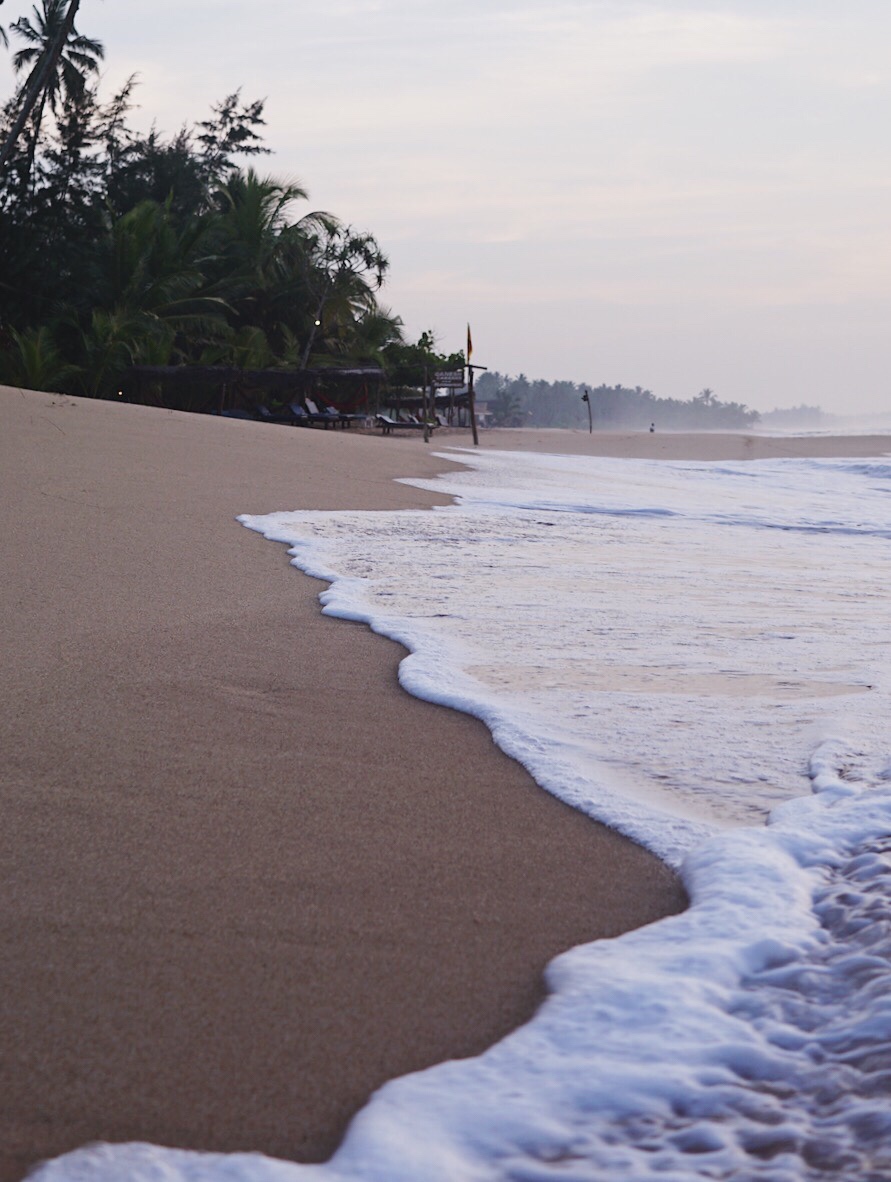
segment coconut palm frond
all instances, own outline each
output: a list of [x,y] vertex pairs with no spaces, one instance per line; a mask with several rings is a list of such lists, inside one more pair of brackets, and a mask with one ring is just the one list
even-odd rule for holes
[[88,76],[96,72],[105,52],[100,42],[78,35],[73,24],[80,0],[42,0],[41,7],[33,6],[33,21],[24,15],[10,26],[16,35],[27,44],[13,56],[13,69],[19,74],[28,67],[28,76],[21,88],[19,111],[0,153],[0,169],[11,157],[17,142],[29,125],[27,163],[25,183],[32,174],[37,147],[46,106],[54,113],[58,111],[61,100],[76,99],[85,91]]
[[35,329],[29,329],[19,332],[14,329],[9,330],[11,344],[0,356],[0,378],[5,384],[28,389],[59,393],[69,391],[76,376],[80,372],[78,368],[64,359],[50,329],[46,325]]

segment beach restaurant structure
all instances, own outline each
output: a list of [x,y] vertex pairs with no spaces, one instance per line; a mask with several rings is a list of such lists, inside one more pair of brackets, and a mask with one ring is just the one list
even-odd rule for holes
[[387,384],[385,371],[380,366],[306,368],[302,370],[254,369],[220,366],[135,366],[126,371],[121,382],[120,397],[128,402],[194,412],[216,414],[245,412],[255,414],[259,406],[297,402],[310,398],[342,413],[374,415],[385,409],[396,414],[437,411],[459,426],[468,425],[469,395],[453,387],[427,396],[419,389],[408,387],[392,387]]
[[302,401],[305,397],[318,398],[346,413],[375,413],[381,406],[381,387],[385,379],[384,371],[378,366],[340,368],[332,367],[305,369],[247,369],[223,366],[136,366],[126,370],[121,383],[120,396],[128,402],[202,413],[222,413],[228,411],[251,411],[271,401],[280,402]]

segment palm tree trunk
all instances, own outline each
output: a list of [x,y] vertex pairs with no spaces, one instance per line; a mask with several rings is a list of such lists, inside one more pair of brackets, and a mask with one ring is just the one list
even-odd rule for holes
[[40,128],[42,122],[46,99],[46,89],[40,97],[30,139],[28,143],[26,166],[25,172],[20,181],[19,193],[22,198],[27,194],[29,207],[33,201],[34,187],[32,176]]
[[301,359],[300,370],[302,371],[306,369],[317,332],[317,330],[321,323],[321,318],[326,300],[323,294],[320,299],[307,342]]
[[22,105],[5,142],[0,150],[0,174],[4,170],[32,111],[40,96],[46,91],[51,77],[57,66],[60,56],[71,33],[80,0],[69,0],[68,8],[55,42],[51,45],[26,88],[22,101]]

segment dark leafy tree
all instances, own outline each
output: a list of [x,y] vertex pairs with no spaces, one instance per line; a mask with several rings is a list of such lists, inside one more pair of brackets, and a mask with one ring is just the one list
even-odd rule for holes
[[196,125],[195,136],[206,178],[210,182],[222,183],[233,168],[233,157],[250,155],[269,154],[270,150],[263,145],[261,135],[256,129],[266,125],[263,116],[264,100],[242,103],[239,90],[228,96],[212,108],[213,117]]
[[21,388],[43,390],[51,392],[65,392],[79,373],[77,367],[65,360],[60,351],[49,328],[45,325],[40,327],[27,329],[20,333],[13,329],[8,332],[9,339],[4,358],[3,379],[7,384]]
[[305,262],[304,277],[310,300],[311,320],[300,368],[306,368],[317,338],[338,330],[344,323],[361,316],[375,307],[374,295],[383,284],[389,263],[372,235],[341,224],[332,218],[323,218],[305,236]]
[[128,123],[137,79],[132,76],[107,104],[100,102],[92,76],[101,46],[78,35],[72,24],[78,0],[41,0],[32,18],[15,25],[27,43],[18,58],[25,82],[0,114],[0,132],[25,131],[4,137],[8,167],[0,172],[0,379],[102,397],[116,396],[123,372],[132,365],[219,363],[246,368],[332,366],[386,359],[389,350],[402,345],[401,319],[377,303],[389,264],[375,239],[320,211],[294,215],[307,193],[298,183],[261,177],[237,166],[237,158],[262,153],[263,101],[244,102],[237,90],[213,108],[210,117],[167,137],[154,128],[146,136],[135,133]]
[[525,417],[520,398],[508,388],[504,387],[497,391],[494,398],[489,402],[488,407],[493,422],[495,426],[512,427],[521,426]]
[[384,350],[384,359],[389,381],[392,385],[400,387],[420,387],[430,382],[436,372],[454,372],[464,369],[466,363],[463,353],[444,354],[438,350],[435,332],[426,329],[415,344],[396,341]]

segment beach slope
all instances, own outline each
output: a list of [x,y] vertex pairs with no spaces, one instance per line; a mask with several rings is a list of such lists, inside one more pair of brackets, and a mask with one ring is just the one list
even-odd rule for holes
[[529,1016],[540,999],[542,966],[564,948],[651,921],[684,905],[681,886],[655,858],[547,796],[494,745],[482,723],[406,696],[395,680],[402,649],[363,627],[322,617],[316,598],[322,586],[289,567],[287,553],[236,523],[236,514],[292,509],[425,507],[436,498],[393,482],[399,476],[430,477],[447,466],[417,439],[303,430],[0,388],[0,473],[4,510],[2,782],[0,789],[0,1180],[19,1179],[34,1162],[91,1141],[142,1140],[188,1148],[250,1150],[307,1161],[328,1157],[368,1093],[389,1078],[448,1058],[476,1054]]

